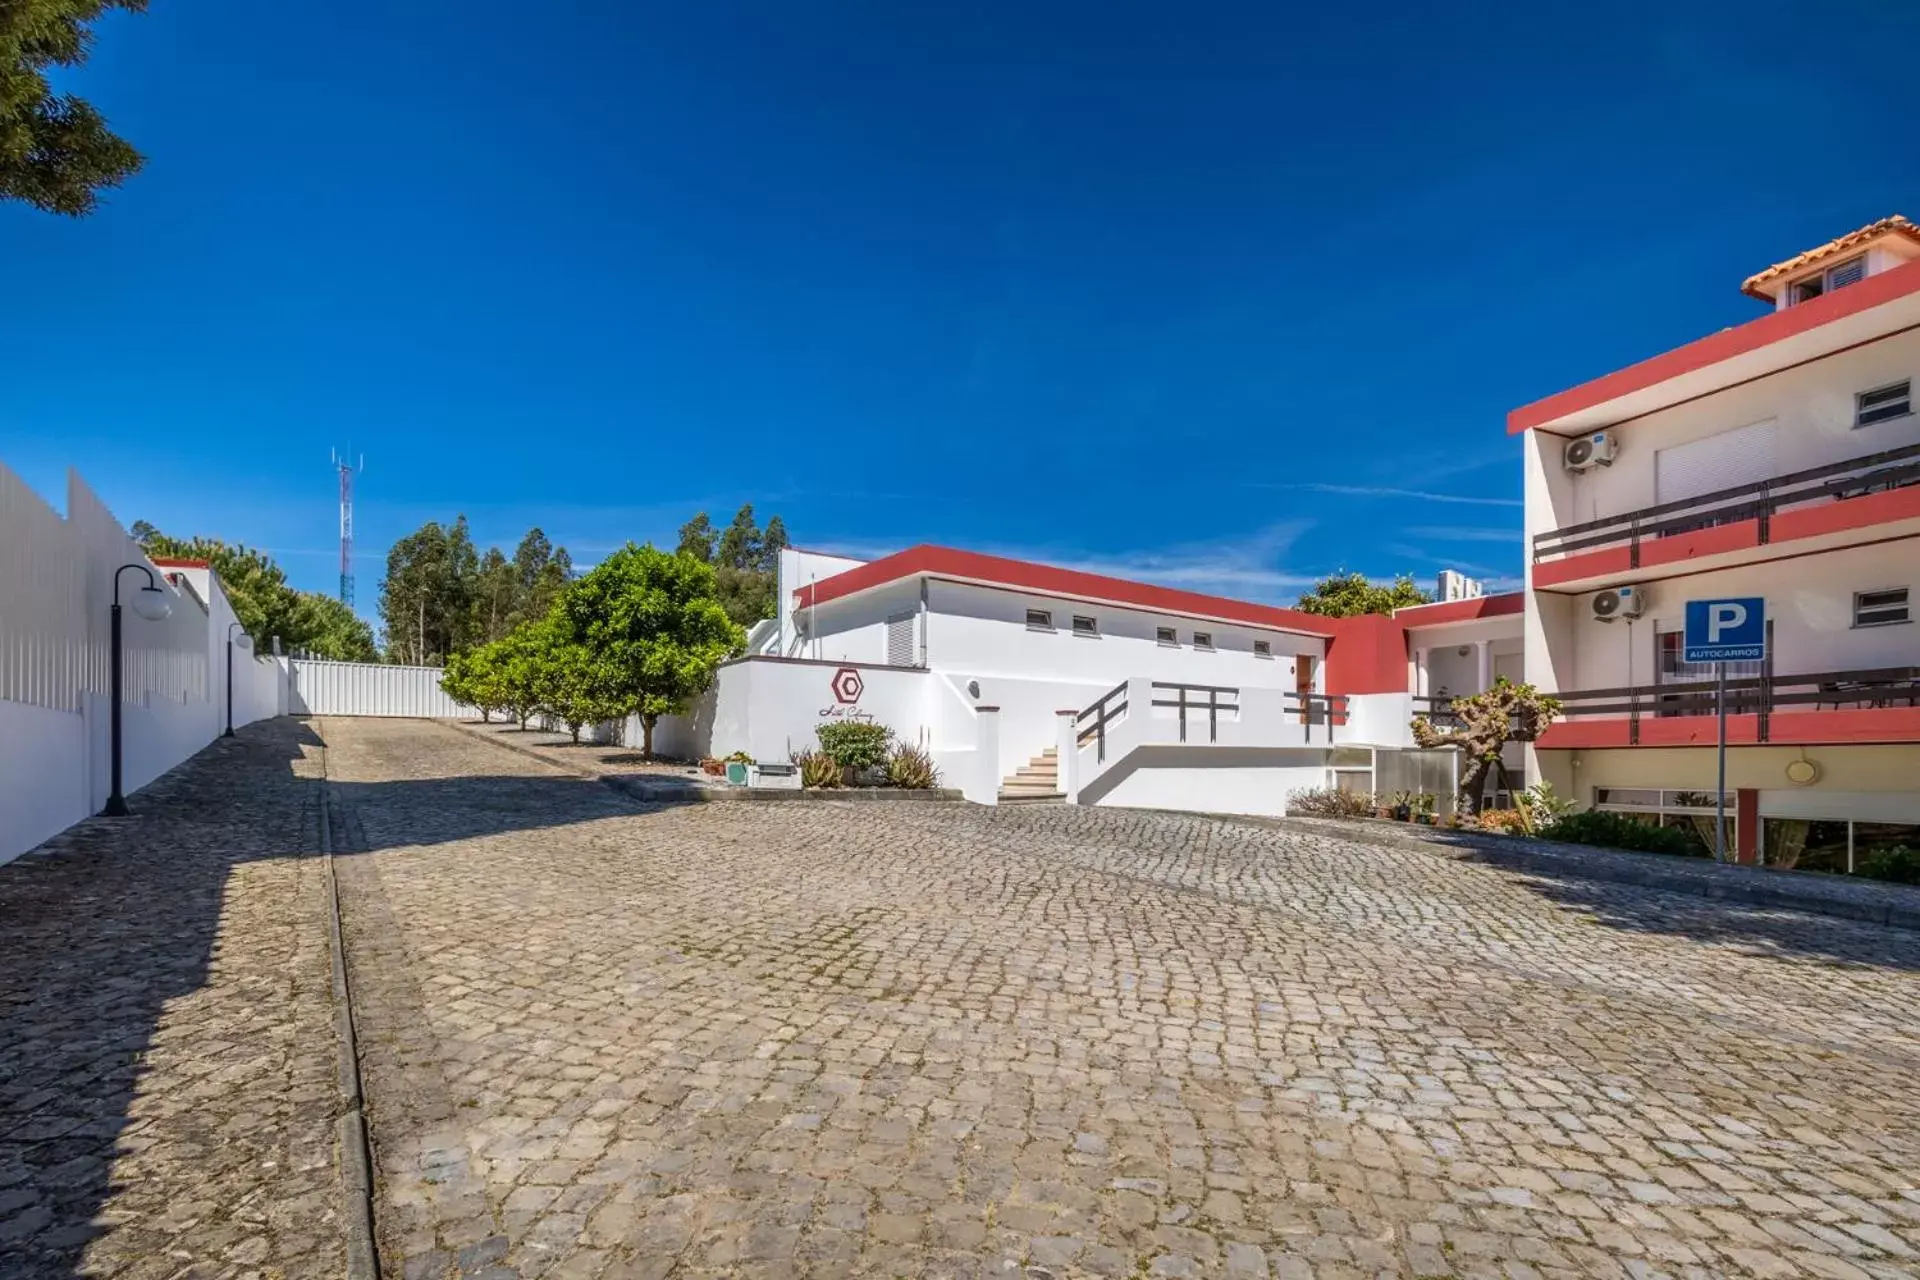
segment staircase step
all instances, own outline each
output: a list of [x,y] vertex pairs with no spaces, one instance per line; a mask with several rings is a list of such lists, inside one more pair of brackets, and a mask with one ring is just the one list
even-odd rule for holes
[[1011,792],[1004,790],[998,796],[999,803],[1003,805],[1038,804],[1064,804],[1065,798],[1063,793],[1053,792],[1049,793],[1037,792]]

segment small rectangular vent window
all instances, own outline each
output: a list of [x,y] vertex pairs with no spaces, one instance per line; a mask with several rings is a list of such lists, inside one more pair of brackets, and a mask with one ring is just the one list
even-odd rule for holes
[[1097,637],[1099,633],[1095,617],[1075,615],[1072,620],[1072,631],[1075,636]]
[[1266,640],[1254,640],[1253,645],[1253,654],[1259,658],[1272,658],[1271,642]]
[[1193,635],[1193,645],[1196,650],[1211,651],[1214,647],[1211,633],[1195,631]]
[[1157,627],[1156,632],[1156,638],[1158,643],[1163,646],[1178,647],[1177,631],[1172,627]]
[[1038,630],[1051,631],[1053,627],[1050,610],[1030,609],[1026,611],[1026,624],[1029,630]]
[[1906,623],[1911,621],[1908,590],[1903,588],[1856,593],[1854,597],[1854,627],[1864,627]]
[[1836,289],[1857,283],[1866,277],[1866,261],[1864,257],[1857,257],[1830,268],[1828,272],[1828,289]]
[[1856,394],[1856,428],[1907,416],[1911,413],[1910,379],[1898,383]]

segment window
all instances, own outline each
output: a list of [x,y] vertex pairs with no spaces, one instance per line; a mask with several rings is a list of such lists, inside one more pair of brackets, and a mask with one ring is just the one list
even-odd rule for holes
[[1177,633],[1174,627],[1162,627],[1156,628],[1156,640],[1161,646],[1178,647]]
[[1789,291],[1789,305],[1796,305],[1815,299],[1827,292],[1857,283],[1866,276],[1866,261],[1863,255],[1840,263],[1793,283]]
[[1072,618],[1072,635],[1088,637],[1095,637],[1099,635],[1097,621],[1094,617],[1077,615]]
[[1857,394],[1855,428],[1862,427],[1906,416],[1911,413],[1910,380],[1904,381]]
[[1272,659],[1271,641],[1266,640],[1254,640],[1253,645],[1253,653],[1256,658]]
[[1888,854],[1897,847],[1920,847],[1920,826],[1853,820],[1813,820],[1767,816],[1761,823],[1761,857],[1765,866],[1883,878]]
[[1049,631],[1053,630],[1050,611],[1041,609],[1028,609],[1026,613],[1026,625],[1029,630],[1038,630]]
[[1210,651],[1214,648],[1211,633],[1195,631],[1193,635],[1193,645],[1196,650]]
[[[1679,829],[1690,837],[1695,856],[1712,857],[1715,834],[1715,796],[1710,792],[1672,789],[1666,790],[1634,788],[1595,788],[1594,808],[1617,812],[1647,824]],[[1729,792],[1726,796],[1726,838],[1729,849],[1737,848],[1735,797]]]
[[1854,593],[1853,623],[1854,627],[1867,627],[1910,622],[1909,595],[1907,588]]

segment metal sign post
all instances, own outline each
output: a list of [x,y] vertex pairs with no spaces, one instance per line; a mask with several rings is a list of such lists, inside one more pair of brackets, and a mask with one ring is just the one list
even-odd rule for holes
[[1727,861],[1725,798],[1727,733],[1726,668],[1727,661],[1764,661],[1766,642],[1764,598],[1686,601],[1682,659],[1689,664],[1712,661],[1716,667],[1717,763],[1716,810],[1714,854],[1717,861]]
[[1717,662],[1716,698],[1718,726],[1715,844],[1715,859],[1719,862],[1726,862],[1726,834],[1725,811],[1727,726],[1726,695],[1726,662]]

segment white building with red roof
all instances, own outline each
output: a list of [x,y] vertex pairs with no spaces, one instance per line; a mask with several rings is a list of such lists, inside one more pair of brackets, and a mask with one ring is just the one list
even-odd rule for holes
[[1920,631],[1913,624],[1920,572],[1920,418],[1913,413],[1913,380],[1920,375],[1920,230],[1900,217],[1885,219],[1771,266],[1744,281],[1743,290],[1772,309],[1754,319],[1512,411],[1508,429],[1524,437],[1526,562],[1524,673],[1567,703],[1567,717],[1538,743],[1530,768],[1579,801],[1670,825],[1698,825],[1712,810],[1717,789],[1714,666],[1684,661],[1682,626],[1688,601],[1764,598],[1766,659],[1730,665],[1728,803],[1736,818],[1734,843],[1742,859],[1847,872],[1878,847],[1920,843]]

